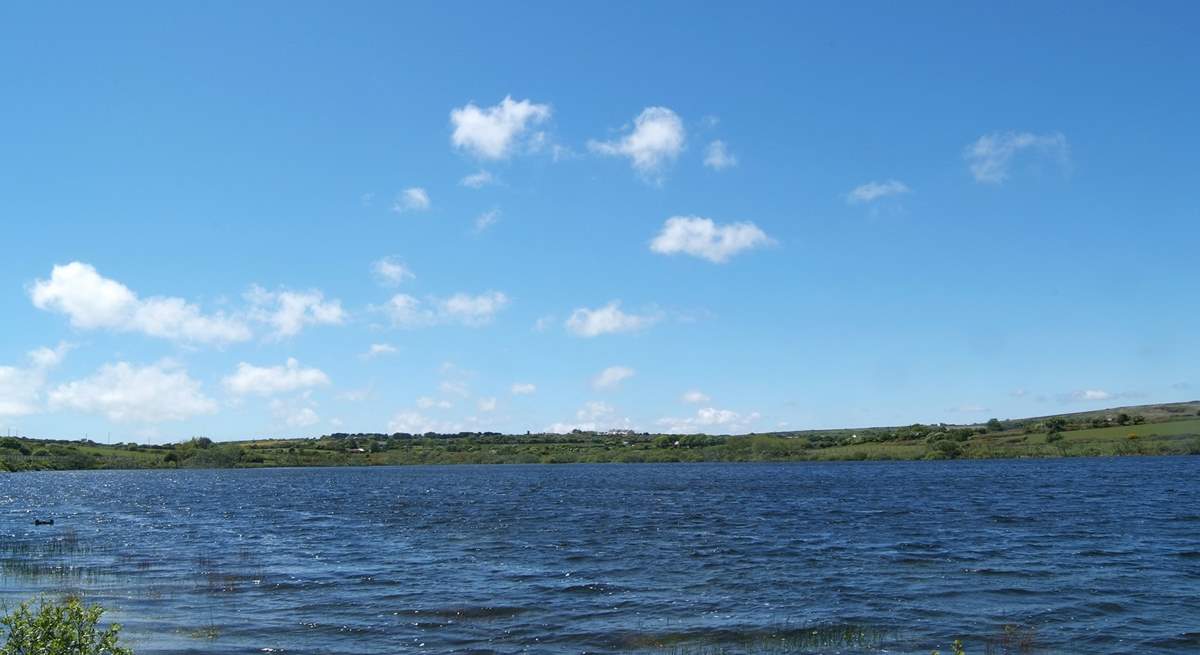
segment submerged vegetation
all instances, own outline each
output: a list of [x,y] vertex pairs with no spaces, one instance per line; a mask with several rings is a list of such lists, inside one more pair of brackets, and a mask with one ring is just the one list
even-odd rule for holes
[[956,459],[1200,454],[1200,401],[1011,420],[994,419],[978,425],[918,424],[900,427],[801,431],[738,435],[671,435],[622,431],[508,435],[493,432],[446,434],[368,433],[327,435],[313,439],[260,439],[219,443],[203,437],[167,445],[101,444],[88,440],[70,441],[0,437],[0,471],[163,468],[244,468],[248,467],[449,464],[721,462]]

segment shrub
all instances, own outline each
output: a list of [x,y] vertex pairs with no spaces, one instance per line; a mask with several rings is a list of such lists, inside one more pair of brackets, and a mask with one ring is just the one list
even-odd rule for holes
[[131,650],[121,647],[118,643],[119,625],[114,624],[102,631],[98,624],[104,610],[97,605],[85,606],[76,598],[69,598],[65,603],[59,604],[42,601],[35,612],[31,611],[29,603],[23,603],[16,610],[0,619],[0,624],[7,632],[5,644],[0,649],[0,655],[36,655],[58,653],[74,655],[133,655]]

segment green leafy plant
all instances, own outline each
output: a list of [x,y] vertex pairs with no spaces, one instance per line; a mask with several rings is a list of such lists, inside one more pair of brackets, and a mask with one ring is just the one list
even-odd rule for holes
[[[965,651],[962,644],[961,640],[955,640],[952,644],[953,651],[952,655],[965,655]],[[940,651],[936,650],[931,652],[931,655],[940,655]]]
[[78,598],[68,598],[64,603],[41,601],[34,612],[29,603],[23,603],[14,611],[0,618],[0,624],[6,633],[5,643],[0,649],[0,655],[133,655],[132,650],[120,646],[118,642],[119,625],[113,624],[103,630],[98,624],[104,611],[99,605],[85,606]]

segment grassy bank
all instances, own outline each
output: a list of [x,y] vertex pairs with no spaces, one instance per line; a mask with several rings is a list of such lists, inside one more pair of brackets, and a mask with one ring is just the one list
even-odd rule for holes
[[93,442],[0,437],[0,471],[168,468],[205,468],[454,464],[813,461],[958,459],[1200,454],[1200,402],[1132,407],[966,425],[941,424],[737,435],[670,435],[646,433],[594,433],[504,435],[496,433],[423,434],[335,434],[313,439],[256,439],[218,443],[202,437],[167,445],[101,444]]

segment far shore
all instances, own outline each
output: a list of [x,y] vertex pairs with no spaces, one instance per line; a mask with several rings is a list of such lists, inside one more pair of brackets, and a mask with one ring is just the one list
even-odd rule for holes
[[625,430],[507,435],[497,433],[421,434],[334,434],[308,439],[256,439],[222,443],[198,436],[175,444],[153,445],[6,437],[0,438],[0,471],[209,468],[236,468],[495,464],[890,461],[1192,455],[1200,454],[1200,401],[1131,407],[1027,419],[999,420],[974,425],[922,424],[894,427],[806,431],[735,435],[684,435],[641,433]]

